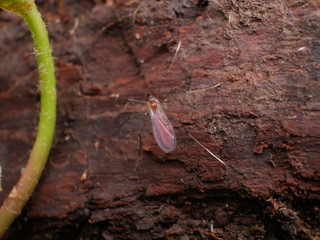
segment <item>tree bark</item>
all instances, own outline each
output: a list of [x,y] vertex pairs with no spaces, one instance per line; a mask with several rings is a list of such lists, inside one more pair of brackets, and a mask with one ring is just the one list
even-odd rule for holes
[[[320,104],[320,64],[320,3],[316,1],[264,1],[202,0],[196,1],[62,1],[43,1],[38,4],[46,21],[54,50],[58,77],[58,118],[54,145],[47,167],[34,195],[7,235],[6,239],[246,239],[319,239],[320,161]],[[0,124],[0,162],[3,169],[1,201],[17,181],[26,161],[34,139],[39,105],[36,66],[29,34],[21,19],[1,11],[0,16]],[[173,124],[178,141],[177,150],[168,154],[161,151],[152,136],[149,116],[140,115],[130,118],[121,128],[116,129],[133,114],[146,112],[146,104],[129,102],[125,99],[146,100],[149,92],[157,97]],[[216,160],[189,137],[184,128],[226,163],[226,167]],[[171,71],[166,75],[180,40],[182,44]],[[208,88],[220,83],[219,87],[193,93],[189,91]]]

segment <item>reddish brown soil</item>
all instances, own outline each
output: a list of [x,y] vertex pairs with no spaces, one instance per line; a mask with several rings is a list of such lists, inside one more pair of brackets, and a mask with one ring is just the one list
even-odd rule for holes
[[[320,103],[320,4],[318,0],[266,1],[207,0],[198,1],[106,1],[44,1],[37,1],[48,27],[57,69],[58,115],[55,139],[47,167],[34,195],[7,235],[6,239],[102,239],[106,240],[131,239],[226,239],[319,239],[320,223]],[[39,104],[38,79],[31,38],[26,26],[20,18],[2,11],[0,15],[0,159],[3,169],[1,202],[15,183],[26,161],[35,137]],[[118,132],[116,128],[132,114],[146,111],[146,105],[117,100],[131,98],[145,101],[150,91],[161,99],[163,107],[173,122],[178,140],[177,150],[169,154],[163,153],[157,146],[153,138],[148,117],[140,116],[131,119]],[[225,161],[226,168],[200,148],[184,131],[182,125],[207,147]],[[178,41],[182,41],[181,49],[171,71],[165,80],[160,80],[170,66]],[[182,92],[212,86],[222,82],[218,88],[196,93]],[[142,153],[139,157],[139,131],[142,127]],[[184,91],[175,91],[163,100],[173,88]]]

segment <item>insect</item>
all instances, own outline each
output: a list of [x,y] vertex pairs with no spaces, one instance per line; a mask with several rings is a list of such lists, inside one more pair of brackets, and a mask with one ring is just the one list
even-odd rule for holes
[[[164,112],[161,107],[160,102],[154,95],[148,93],[148,98],[146,102],[133,99],[128,99],[128,101],[143,103],[147,103],[148,108],[148,112],[151,120],[153,134],[156,141],[158,145],[164,152],[168,153],[174,151],[176,147],[177,143],[176,137],[174,131],[173,125],[172,124]],[[181,46],[181,41],[179,41],[176,49],[175,54],[169,68],[163,77],[162,82],[166,77],[169,72],[170,72],[179,50]],[[159,94],[161,88],[161,84],[158,91]],[[124,124],[122,122],[121,126]]]
[[[152,94],[148,94],[148,98],[147,101],[143,101],[132,99],[127,99],[129,101],[147,104],[148,108],[148,112],[151,120],[152,130],[154,138],[157,144],[161,150],[167,153],[174,151],[177,145],[177,141],[173,126],[172,124],[164,112],[162,108],[159,100]],[[183,127],[189,136],[200,146],[208,152],[211,156],[215,158],[225,166],[225,163],[204,146],[192,135]],[[181,40],[178,44],[176,51],[170,66],[168,70],[162,79],[163,81],[172,68],[173,64],[181,45]],[[189,91],[185,93],[194,93],[208,90],[217,87],[221,85],[221,82],[211,87],[203,89]],[[127,120],[120,125],[120,127],[126,122],[133,116],[138,114],[133,114],[135,115],[130,116]],[[141,148],[141,136],[140,138],[140,150]],[[160,93],[161,84],[159,90]]]
[[147,103],[148,107],[148,111],[150,116],[152,127],[153,134],[156,141],[158,145],[163,151],[167,153],[171,152],[176,148],[177,142],[173,127],[173,126],[165,114],[161,107],[160,102],[157,98],[150,94],[149,93]]

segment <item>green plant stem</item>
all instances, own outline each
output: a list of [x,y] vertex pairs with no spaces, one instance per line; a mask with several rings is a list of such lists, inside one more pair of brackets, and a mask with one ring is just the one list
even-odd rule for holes
[[32,194],[45,167],[51,146],[54,133],[56,116],[56,93],[55,84],[56,82],[54,70],[54,62],[52,56],[52,52],[49,41],[46,27],[36,6],[33,0],[26,0],[21,3],[21,0],[13,6],[2,6],[0,0],[0,7],[13,12],[22,17],[27,24],[31,32],[34,43],[39,72],[40,81],[41,101],[40,117],[36,139],[33,148],[26,166],[18,182],[13,188],[0,209],[0,238],[2,238],[6,231],[14,220],[20,213],[22,209]]

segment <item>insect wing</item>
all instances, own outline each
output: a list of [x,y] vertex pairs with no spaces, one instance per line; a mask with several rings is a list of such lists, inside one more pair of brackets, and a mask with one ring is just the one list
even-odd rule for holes
[[165,152],[172,152],[176,147],[176,139],[173,127],[171,123],[163,111],[160,105],[159,104],[156,110],[149,108],[149,112],[151,120],[153,133],[155,139],[159,147]]

